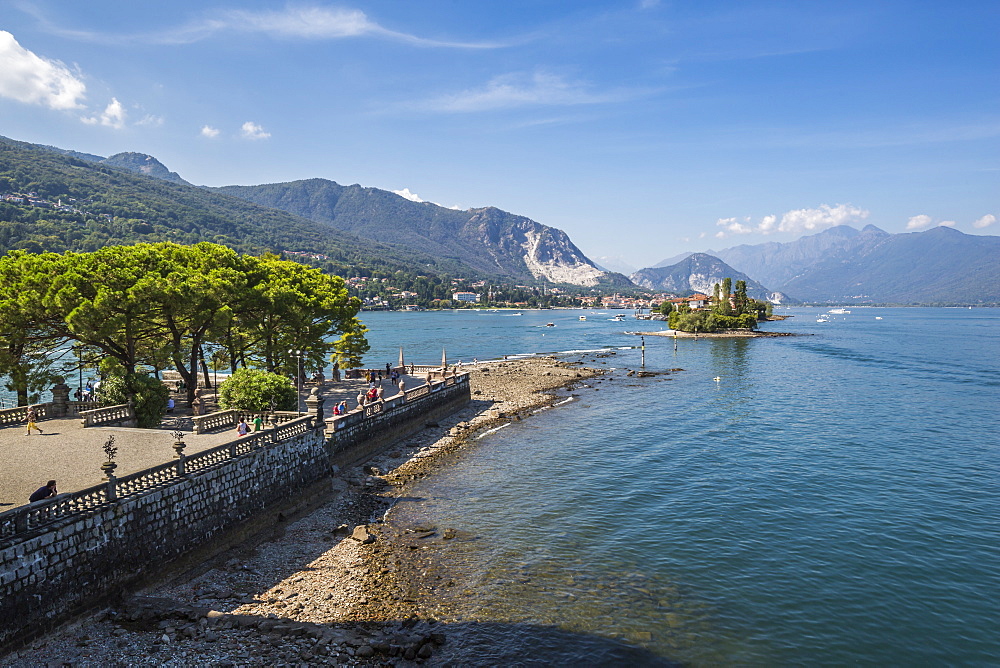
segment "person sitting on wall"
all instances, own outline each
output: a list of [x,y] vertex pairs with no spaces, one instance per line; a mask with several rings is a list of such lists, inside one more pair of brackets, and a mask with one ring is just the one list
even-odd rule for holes
[[56,480],[49,480],[45,486],[41,487],[30,495],[29,502],[32,503],[55,497],[58,493],[56,487]]

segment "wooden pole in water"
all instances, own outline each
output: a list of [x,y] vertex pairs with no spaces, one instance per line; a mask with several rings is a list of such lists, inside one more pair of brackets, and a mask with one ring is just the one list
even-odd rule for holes
[[645,365],[645,353],[644,336],[641,336],[641,366],[644,367]]

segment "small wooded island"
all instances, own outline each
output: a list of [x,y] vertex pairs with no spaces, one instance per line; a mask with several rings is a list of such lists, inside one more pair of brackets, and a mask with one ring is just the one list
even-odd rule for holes
[[733,291],[732,278],[725,278],[721,284],[714,284],[713,296],[702,295],[665,301],[660,308],[660,313],[667,316],[668,327],[672,330],[693,334],[708,333],[723,333],[738,330],[744,333],[756,330],[758,321],[767,320],[772,314],[772,306],[770,302],[753,299],[748,296],[746,282],[742,280],[737,281]]

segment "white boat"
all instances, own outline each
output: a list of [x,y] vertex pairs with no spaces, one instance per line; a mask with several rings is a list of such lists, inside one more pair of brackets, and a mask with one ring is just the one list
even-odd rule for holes
[[587,319],[588,318],[584,315],[580,315],[582,316],[579,316],[579,320],[582,321],[586,321]]
[[554,327],[555,325],[554,323],[550,322],[548,323],[546,323],[545,327]]
[[843,308],[834,308],[836,309],[832,309],[827,313],[834,314],[849,314],[852,312],[849,310],[847,310]]
[[625,320],[625,315],[623,314],[616,314],[612,320],[616,322],[621,322]]

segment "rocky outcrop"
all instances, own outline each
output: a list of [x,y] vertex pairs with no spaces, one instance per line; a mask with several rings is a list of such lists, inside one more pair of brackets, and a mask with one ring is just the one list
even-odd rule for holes
[[364,238],[402,246],[441,258],[455,259],[480,272],[518,280],[544,279],[551,282],[590,286],[605,283],[628,285],[627,278],[601,270],[575,246],[566,233],[533,220],[492,207],[479,208],[462,211],[443,207],[429,202],[418,202],[388,191],[356,185],[344,186],[322,178],[301,181],[253,186],[227,186],[215,190],[264,206],[280,209]]
[[135,152],[124,152],[109,157],[101,161],[102,164],[123,169],[155,178],[179,184],[191,185],[175,172],[169,171],[167,167],[155,158],[149,155]]

